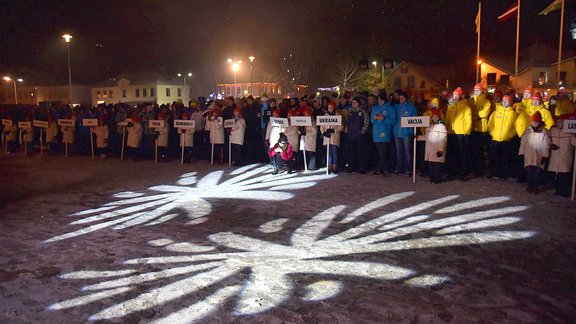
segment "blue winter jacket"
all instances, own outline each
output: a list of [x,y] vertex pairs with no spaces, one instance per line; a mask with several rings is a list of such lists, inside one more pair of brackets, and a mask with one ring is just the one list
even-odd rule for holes
[[[372,129],[373,137],[373,142],[389,142],[393,141],[393,128],[396,123],[397,119],[396,110],[390,103],[387,103],[383,105],[377,105],[373,107],[371,115],[371,121],[373,125]],[[385,120],[379,120],[375,119],[376,114],[385,116]]]
[[395,105],[396,112],[398,118],[396,123],[394,126],[393,134],[395,138],[405,138],[414,136],[414,127],[401,127],[401,117],[412,117],[416,116],[416,108],[411,102],[407,102],[403,104],[399,103]]

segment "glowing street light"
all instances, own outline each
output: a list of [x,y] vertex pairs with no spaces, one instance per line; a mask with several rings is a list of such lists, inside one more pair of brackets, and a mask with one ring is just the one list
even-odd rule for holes
[[237,89],[237,72],[239,69],[239,65],[243,62],[240,60],[234,63],[233,60],[230,58],[227,59],[228,64],[231,64],[231,67],[234,72],[234,96],[236,97],[238,96]]
[[192,73],[190,72],[186,75],[182,75],[181,73],[176,74],[178,75],[176,76],[181,77],[183,76],[184,84],[185,87],[186,85],[186,81],[187,77],[192,77]]
[[73,102],[72,95],[72,85],[71,72],[70,53],[70,42],[72,38],[72,36],[68,34],[66,34],[62,36],[65,40],[67,47],[68,60],[69,88],[69,94],[70,104],[71,106]]
[[372,61],[372,65],[374,66],[375,70],[376,73],[377,69],[377,61]]
[[248,58],[250,62],[250,95],[254,94],[253,93],[253,62],[255,59],[255,57],[253,56],[248,57]]
[[13,79],[9,78],[11,77],[5,76],[4,75],[3,80],[8,81],[13,81],[14,90],[14,94],[15,104],[18,104],[17,97],[17,87],[16,82],[23,82],[23,79],[19,78]]

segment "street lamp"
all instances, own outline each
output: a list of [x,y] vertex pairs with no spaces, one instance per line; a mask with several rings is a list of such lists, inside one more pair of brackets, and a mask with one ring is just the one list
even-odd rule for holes
[[6,81],[13,81],[14,90],[15,104],[18,104],[17,97],[17,89],[16,82],[23,82],[23,79],[19,78],[13,79],[9,78],[11,77],[5,76],[2,78]]
[[376,73],[377,69],[377,61],[372,61],[372,65],[374,66],[375,70]]
[[180,73],[176,74],[179,76],[177,77],[181,77],[183,76],[184,84],[185,87],[186,85],[186,79],[187,77],[191,77],[192,75],[193,74],[189,72],[186,76],[185,74],[184,76]]
[[240,64],[243,62],[240,60],[236,62],[235,62],[230,58],[227,59],[228,64],[231,64],[231,67],[234,72],[234,96],[236,97],[238,96],[237,89],[237,72],[239,69],[239,64]]
[[71,72],[70,53],[70,42],[72,38],[72,36],[68,34],[66,34],[62,36],[65,40],[67,47],[68,60],[69,88],[69,93],[70,105],[74,104],[73,103],[72,94],[72,85]]
[[250,95],[253,95],[253,62],[255,59],[255,57],[253,56],[251,56],[248,58],[250,62]]
[[481,68],[483,61],[482,59],[478,59],[477,62],[476,79],[476,84],[480,83],[482,78],[481,75]]

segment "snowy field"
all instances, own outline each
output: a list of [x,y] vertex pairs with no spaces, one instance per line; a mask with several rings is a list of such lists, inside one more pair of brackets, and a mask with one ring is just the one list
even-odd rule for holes
[[527,195],[525,187],[514,182],[476,179],[467,182],[453,181],[437,185],[419,177],[415,185],[409,177],[344,174],[326,176],[323,172],[271,175],[272,168],[261,164],[229,169],[227,165],[211,166],[205,160],[187,164],[126,160],[27,156],[0,154],[0,323],[75,323],[93,321],[122,323],[253,322],[265,323],[498,322],[575,322],[576,318],[576,234],[576,203],[547,191],[537,195]]

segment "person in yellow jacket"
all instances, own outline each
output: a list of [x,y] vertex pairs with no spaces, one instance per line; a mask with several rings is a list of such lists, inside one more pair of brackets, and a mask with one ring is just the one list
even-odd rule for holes
[[483,176],[485,167],[485,157],[488,156],[488,150],[490,143],[490,138],[488,134],[488,121],[492,108],[492,102],[485,95],[483,84],[479,83],[474,86],[472,98],[468,101],[472,111],[472,116],[473,120],[472,131],[470,139],[471,145],[471,161],[474,172],[476,176]]
[[502,97],[502,102],[496,104],[496,109],[490,116],[487,126],[491,138],[490,153],[490,166],[492,179],[505,179],[512,175],[514,155],[514,152],[512,140],[516,135],[515,123],[518,116],[514,109],[511,106],[512,100],[510,96],[506,95]]
[[462,98],[462,89],[459,87],[453,91],[452,102],[447,108],[446,117],[446,126],[448,133],[448,145],[447,166],[452,174],[458,176],[462,180],[467,180],[473,177],[469,174],[470,168],[469,140],[472,129],[472,111],[466,100]]
[[567,91],[565,88],[561,88],[558,92],[557,96],[556,107],[554,111],[554,116],[558,116],[566,114],[572,114],[575,110],[575,106],[573,102],[569,99],[567,95]]

